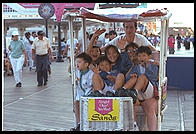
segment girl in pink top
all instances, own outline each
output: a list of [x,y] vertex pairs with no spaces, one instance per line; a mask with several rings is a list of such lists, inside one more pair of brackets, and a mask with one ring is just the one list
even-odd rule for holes
[[174,54],[175,50],[174,49],[175,40],[173,36],[174,35],[170,35],[168,39],[168,44],[169,50],[169,54]]

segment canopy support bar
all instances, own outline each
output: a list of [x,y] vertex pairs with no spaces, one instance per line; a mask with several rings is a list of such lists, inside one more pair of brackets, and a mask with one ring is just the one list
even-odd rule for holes
[[74,62],[75,64],[74,57],[74,38],[73,33],[74,35],[73,30],[73,18],[75,17],[71,16],[68,16],[69,21],[69,25],[70,39],[71,43],[70,41],[71,45],[70,46],[71,53],[70,57],[71,55],[70,59],[71,57],[71,68],[72,82],[72,86],[73,100],[73,112],[74,110],[74,103],[75,91],[76,87],[75,76],[75,67]]
[[158,107],[158,119],[157,121],[158,131],[161,131],[161,100],[162,90],[161,85],[162,87],[162,81],[164,80],[165,74],[165,68],[166,64],[165,61],[166,63],[167,49],[165,48],[168,48],[164,45],[167,45],[167,35],[168,27],[167,29],[168,23],[168,21],[166,20],[162,20],[161,23],[161,35],[160,50],[161,50],[160,53],[160,59],[159,74],[159,83],[158,90],[159,94]]
[[83,48],[83,51],[84,53],[87,48],[87,43],[85,42],[87,42],[86,38],[87,40],[86,35],[86,18],[83,17],[82,20],[82,30],[83,36],[82,40],[83,46],[82,44]]

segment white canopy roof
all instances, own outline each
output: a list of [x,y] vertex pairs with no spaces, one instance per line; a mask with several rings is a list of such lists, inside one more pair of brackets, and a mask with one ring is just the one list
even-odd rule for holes
[[168,19],[171,17],[171,13],[165,8],[166,9],[159,9],[161,10],[155,9],[157,10],[151,10],[143,8],[113,8],[103,9],[89,10],[83,7],[80,8],[80,13],[81,17],[89,18],[91,19],[95,19],[107,22],[119,22],[136,21],[148,21],[157,20]]

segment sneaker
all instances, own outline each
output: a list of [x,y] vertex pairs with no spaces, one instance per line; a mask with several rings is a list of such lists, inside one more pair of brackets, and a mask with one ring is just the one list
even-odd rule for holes
[[126,97],[125,90],[124,88],[118,88],[115,93],[115,96],[118,97]]
[[105,96],[108,97],[114,97],[115,95],[113,92],[109,91],[107,91]]
[[47,84],[47,80],[45,83],[44,81],[44,86],[48,85]]
[[137,90],[133,89],[126,89],[127,94],[126,92],[127,96],[134,98],[133,99],[133,104],[137,103],[136,102],[138,93]]
[[104,97],[103,93],[102,95],[97,89],[96,91],[92,91],[88,96],[89,97]]
[[80,131],[80,124],[78,124],[75,128],[71,128],[70,131]]
[[18,87],[22,87],[22,83],[20,81],[18,84]]
[[136,123],[134,123],[133,127],[133,131],[139,131],[139,129]]
[[42,84],[38,84],[37,86],[40,87],[38,86],[42,86]]
[[16,87],[18,87],[18,83],[17,82]]
[[20,82],[16,84],[16,87],[21,87],[22,86],[21,82]]
[[94,92],[92,91],[91,93],[86,96],[88,97],[94,97]]
[[32,69],[32,67],[29,67],[29,71],[33,70]]

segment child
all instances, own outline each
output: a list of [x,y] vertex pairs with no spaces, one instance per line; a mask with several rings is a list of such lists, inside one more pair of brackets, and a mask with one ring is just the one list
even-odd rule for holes
[[133,87],[135,84],[137,80],[137,76],[136,78],[137,75],[133,73],[134,74],[130,74],[130,73],[133,69],[134,68],[138,65],[138,59],[137,55],[138,45],[135,43],[130,43],[126,46],[125,50],[128,54],[129,58],[133,64],[130,68],[128,72],[127,72],[125,76],[126,80],[125,82],[126,82],[123,87],[125,89],[133,88]]
[[5,71],[7,74],[9,76],[13,74],[13,72],[10,61],[7,55],[9,54],[6,54],[8,53],[4,54],[4,65]]
[[83,52],[76,57],[76,61],[77,65],[78,73],[76,73],[76,77],[78,85],[77,86],[76,96],[74,104],[75,104],[75,113],[77,125],[76,128],[72,128],[71,131],[79,131],[80,129],[80,111],[79,107],[80,105],[79,103],[81,96],[87,96],[92,92],[92,88],[94,90],[100,90],[100,86],[96,83],[100,83],[100,81],[101,77],[97,74],[92,71],[89,67],[92,61],[92,59],[89,55],[84,52]]
[[101,54],[101,50],[99,46],[97,46],[97,42],[100,35],[106,31],[106,29],[102,28],[104,29],[99,29],[93,34],[92,35],[90,39],[90,41],[88,47],[86,51],[86,53],[90,55],[92,59],[92,65],[91,63],[90,67],[94,72],[96,68],[95,67],[95,62],[97,59]]
[[[139,64],[140,65],[137,65],[129,72],[128,73],[126,80],[127,81],[123,88],[125,89],[129,89],[134,87],[134,89],[131,89],[132,92],[136,94],[138,94],[137,97],[141,103],[142,106],[147,116],[147,121],[148,127],[150,131],[157,130],[156,112],[157,112],[158,93],[157,88],[158,90],[158,84],[157,80],[158,74],[158,66],[150,62],[150,60],[152,56],[152,52],[149,47],[145,46],[141,46],[140,48],[139,46],[137,53]],[[133,85],[126,86],[126,85],[132,77],[135,77],[136,79],[134,84],[133,82]],[[133,116],[136,117],[136,115]],[[135,110],[134,113],[135,115]]]
[[[102,88],[101,93],[102,93],[107,96],[114,96],[115,91],[119,88],[123,86],[124,82],[124,75],[117,70],[116,72],[116,70],[112,71],[112,67],[111,63],[107,58],[107,57],[103,55],[98,58],[96,62],[100,70],[99,74],[101,77],[104,83],[103,87]],[[108,92],[109,91],[111,92]]]
[[92,59],[89,55],[85,53],[81,53],[76,57],[76,61],[77,65],[78,73],[76,73],[76,77],[78,80],[78,82],[75,101],[75,113],[77,124],[76,128],[72,128],[71,131],[79,131],[80,129],[80,115],[79,110],[80,112],[79,105],[80,107],[79,101],[81,97],[81,96],[88,95],[90,92],[92,88],[92,82],[93,74],[94,74],[92,70],[89,69],[89,66],[92,61]]

